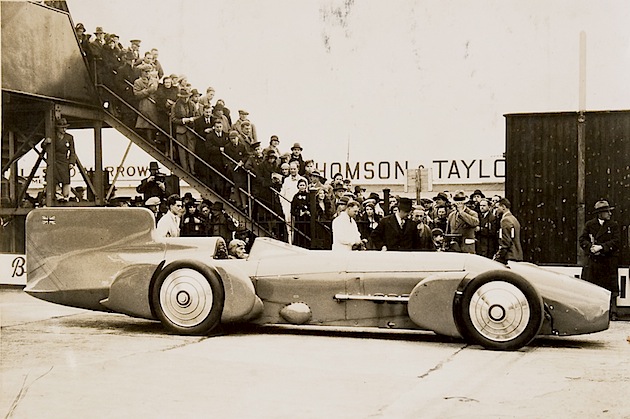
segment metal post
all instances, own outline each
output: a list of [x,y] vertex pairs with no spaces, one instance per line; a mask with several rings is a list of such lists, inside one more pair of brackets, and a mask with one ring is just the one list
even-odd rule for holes
[[[18,208],[20,204],[17,200],[19,187],[18,182],[18,168],[17,159],[10,165],[11,173],[11,177],[9,187],[9,198],[13,203],[15,208]],[[15,137],[13,131],[9,131],[8,134],[9,158],[12,159],[15,154],[16,150]]]
[[55,173],[55,144],[57,140],[57,135],[55,125],[55,114],[54,105],[51,104],[45,112],[45,135],[46,139],[45,143],[47,157],[46,164],[47,162],[46,171],[46,184],[45,188],[46,196],[46,206],[51,207],[56,198],[55,196],[56,192]]
[[385,215],[389,215],[390,211],[389,200],[390,202],[390,189],[386,188],[384,190],[383,188],[384,200],[384,204],[385,208],[383,208]]
[[[585,187],[586,165],[585,161],[586,155],[585,130],[585,117],[584,112],[580,112],[577,121],[577,180],[577,208],[576,227],[577,237],[579,237],[580,233],[584,227],[585,221]],[[578,239],[576,241],[577,252],[576,255],[576,263],[581,264],[583,256]]]
[[105,203],[104,180],[103,171],[103,160],[102,137],[102,121],[96,120],[94,124],[94,176],[93,180],[95,189],[95,205],[99,206],[103,206]]
[[[585,207],[586,165],[585,161],[586,157],[586,143],[585,136],[586,128],[585,124],[586,120],[585,114],[586,110],[586,34],[583,30],[580,34],[579,47],[579,113],[577,121],[577,215],[576,219],[577,225],[576,231],[578,237],[585,224]],[[578,241],[576,239],[576,246],[577,250],[576,257],[578,265],[582,262],[583,255]]]

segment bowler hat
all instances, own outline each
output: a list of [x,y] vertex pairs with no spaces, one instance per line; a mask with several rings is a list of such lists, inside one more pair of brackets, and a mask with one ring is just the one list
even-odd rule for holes
[[595,203],[594,208],[594,213],[604,212],[613,210],[616,207],[611,207],[608,202],[609,201],[604,200],[600,200]]
[[326,180],[326,179],[320,172],[315,170],[311,174],[312,177],[317,177],[323,182],[327,181]]
[[412,208],[412,201],[410,198],[402,197],[398,199],[398,207],[400,211],[410,212]]
[[343,190],[345,191],[346,189],[342,182],[335,182],[333,185],[333,190],[336,191]]
[[443,192],[439,192],[433,199],[433,201],[435,201],[439,199],[446,201],[444,202],[449,202],[449,198],[447,194]]
[[59,127],[68,127],[69,125],[66,119],[64,118],[59,118],[57,121],[56,126]]
[[191,96],[191,92],[187,89],[184,88],[180,89],[177,95],[177,96],[181,98],[187,98]]
[[303,150],[303,149],[300,144],[301,143],[296,142],[296,144],[295,142],[291,148],[291,150],[296,149]]

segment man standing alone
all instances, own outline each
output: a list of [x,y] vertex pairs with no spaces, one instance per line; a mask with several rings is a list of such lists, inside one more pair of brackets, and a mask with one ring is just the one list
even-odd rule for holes
[[618,258],[621,239],[619,224],[611,220],[613,207],[605,200],[601,200],[595,203],[594,212],[596,217],[586,222],[584,229],[579,238],[579,244],[589,258],[582,271],[582,279],[588,281],[611,291],[611,298],[610,313],[611,319],[616,320],[617,312],[616,299],[619,293],[618,278]]

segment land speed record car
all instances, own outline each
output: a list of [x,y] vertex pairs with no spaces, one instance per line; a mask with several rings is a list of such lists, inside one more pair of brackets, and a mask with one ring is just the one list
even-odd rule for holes
[[35,297],[55,303],[87,309],[120,313],[160,321],[169,332],[194,335],[208,334],[220,324],[243,322],[262,324],[369,327],[431,331],[497,350],[516,350],[528,344],[538,335],[576,335],[606,330],[609,325],[610,292],[584,281],[545,270],[529,263],[511,263],[507,266],[476,255],[442,252],[391,252],[369,251],[340,252],[308,250],[268,238],[257,238],[247,259],[216,259],[217,247],[225,245],[222,238],[157,238],[153,215],[144,208],[42,208],[29,212],[26,223],[28,273],[25,291]]

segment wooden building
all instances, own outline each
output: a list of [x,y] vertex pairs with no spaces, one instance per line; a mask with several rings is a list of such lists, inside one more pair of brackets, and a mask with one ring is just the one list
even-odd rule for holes
[[614,206],[613,217],[622,226],[622,239],[621,266],[628,266],[630,259],[629,234],[630,216],[630,111],[588,111],[581,112],[506,114],[506,177],[505,192],[513,207],[513,212],[521,222],[524,253],[525,260],[541,264],[560,264],[565,265],[580,264],[583,255],[577,242],[585,221],[594,217],[592,211],[596,201],[606,199]]

